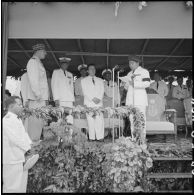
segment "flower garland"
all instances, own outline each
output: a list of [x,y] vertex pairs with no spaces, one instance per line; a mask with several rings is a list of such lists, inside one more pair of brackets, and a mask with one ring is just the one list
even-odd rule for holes
[[74,116],[80,114],[92,114],[93,118],[94,117],[102,112],[108,114],[108,117],[114,117],[112,118],[119,117],[130,117],[130,115],[133,119],[134,130],[133,135],[137,141],[145,141],[141,139],[145,125],[145,121],[144,116],[140,111],[138,108],[131,106],[123,106],[114,108],[110,107],[102,108],[104,107],[94,107],[94,108],[83,106],[78,105],[78,106],[72,108],[66,107],[53,107],[50,105],[44,107],[33,109],[25,108],[23,112],[21,113],[20,118],[24,119],[29,117],[32,116],[36,116],[37,118],[41,118],[47,122],[48,120],[52,121],[52,116],[57,118],[66,120],[64,116],[68,114]]

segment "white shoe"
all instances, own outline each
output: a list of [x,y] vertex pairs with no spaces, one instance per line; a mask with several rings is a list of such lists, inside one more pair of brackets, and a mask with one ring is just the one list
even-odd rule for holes
[[24,171],[25,171],[32,168],[38,160],[39,158],[39,154],[36,154],[32,156],[25,162],[24,167]]

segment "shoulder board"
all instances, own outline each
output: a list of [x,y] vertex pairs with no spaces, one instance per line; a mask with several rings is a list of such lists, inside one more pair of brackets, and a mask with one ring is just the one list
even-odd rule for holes
[[37,59],[34,57],[30,58],[33,59]]

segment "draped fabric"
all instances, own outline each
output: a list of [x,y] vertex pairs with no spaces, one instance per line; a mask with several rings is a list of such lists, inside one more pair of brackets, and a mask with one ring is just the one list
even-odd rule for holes
[[[3,2],[2,5],[2,33],[3,37],[2,52],[3,73],[3,99],[4,101],[5,93],[5,88],[7,72],[7,62],[8,46],[8,2]],[[4,106],[4,102],[3,100],[3,104]]]

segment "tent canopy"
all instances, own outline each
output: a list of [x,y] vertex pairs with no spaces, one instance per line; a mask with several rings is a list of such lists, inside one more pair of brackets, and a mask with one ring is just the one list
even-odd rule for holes
[[8,57],[7,76],[20,76],[26,67],[28,61],[33,54],[32,46],[37,43],[42,43],[46,44],[47,56],[43,61],[45,68],[52,73],[53,70],[59,67],[58,58],[64,56],[70,57],[72,60],[69,69],[74,75],[78,75],[78,71],[77,69],[78,65],[83,63],[88,64],[95,64],[97,68],[97,73],[99,77],[102,70],[106,68],[113,68],[117,64],[125,69],[125,73],[129,70],[127,56],[130,55],[138,55],[142,57],[142,65],[149,70],[158,70],[162,71],[179,70],[185,70],[187,71],[192,70],[192,39],[8,39]]

